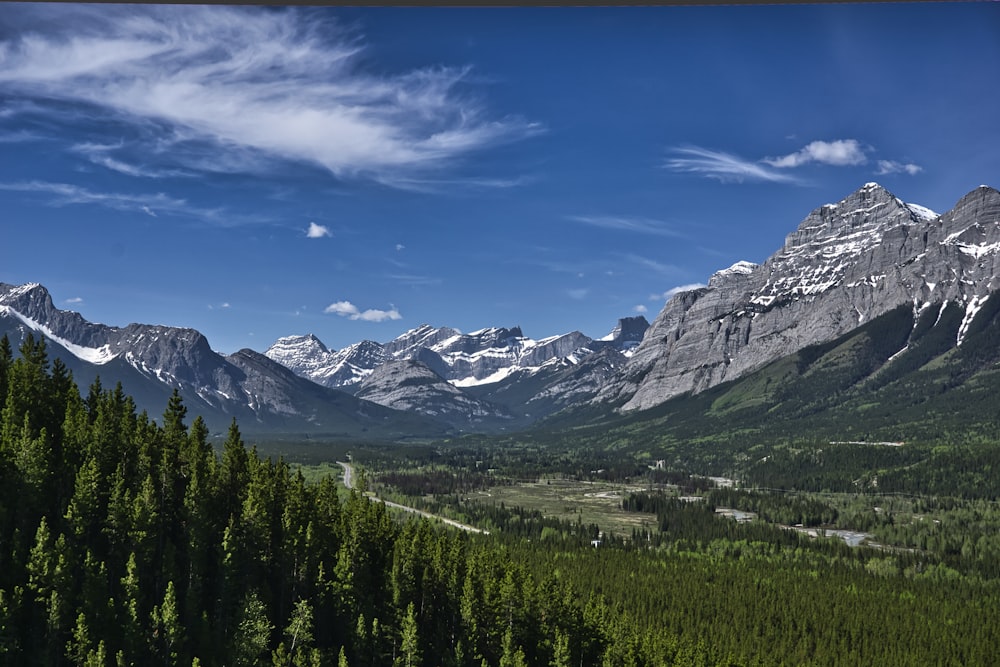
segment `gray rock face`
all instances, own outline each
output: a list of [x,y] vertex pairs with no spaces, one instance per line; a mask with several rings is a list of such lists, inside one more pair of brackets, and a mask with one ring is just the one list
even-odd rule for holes
[[327,387],[340,388],[351,391],[375,368],[385,362],[389,358],[383,346],[376,342],[365,340],[338,351],[330,351],[315,335],[309,334],[302,336],[291,336],[280,338],[265,352],[265,356],[291,370],[298,375]]
[[1000,192],[984,185],[963,197],[949,213],[939,216],[922,207],[905,203],[877,184],[869,183],[842,201],[816,209],[787,238],[784,246],[760,266],[742,262],[713,276],[706,287],[674,295],[657,317],[619,378],[598,395],[597,401],[622,401],[624,410],[646,409],[684,392],[696,392],[737,377],[811,344],[829,341],[902,304],[911,304],[917,310],[957,301],[966,311],[963,331],[989,293],[1000,286]]
[[641,316],[620,318],[618,323],[609,335],[595,342],[598,346],[603,345],[614,348],[630,357],[641,342],[650,326],[645,317]]
[[113,327],[89,322],[77,313],[55,308],[47,289],[37,284],[14,286],[0,283],[0,308],[17,317],[29,328],[39,332],[60,343],[78,357],[90,363],[101,365],[119,357],[140,372],[168,383],[201,387],[208,387],[220,381],[220,373],[225,376],[225,362],[221,356],[212,351],[206,338],[194,329],[135,324],[124,327]]
[[577,331],[536,341],[524,336],[520,328],[489,328],[467,334],[448,327],[438,328],[422,325],[385,344],[366,341],[332,352],[313,335],[284,337],[275,342],[264,354],[300,375],[325,386],[355,391],[374,370],[392,360],[417,360],[444,379],[461,386],[497,381],[517,371],[532,371],[565,358],[571,363],[597,350],[611,348],[630,354],[649,326],[644,317],[620,319],[616,330],[598,342]]
[[[305,380],[271,359],[247,349],[225,357],[212,350],[205,336],[192,329],[136,324],[114,327],[88,322],[77,313],[56,309],[46,288],[36,284],[17,286],[0,283],[0,333],[12,334],[15,342],[28,332],[46,337],[53,346],[49,357],[61,356],[79,380],[87,377],[84,387],[98,375],[106,387],[120,380],[141,408],[153,415],[160,415],[172,388],[177,388],[193,413],[202,415],[215,429],[224,429],[235,416],[244,428],[308,430],[359,430],[378,426],[401,415],[387,409]],[[432,423],[414,422],[416,428],[437,428]]]
[[492,421],[506,419],[506,413],[487,402],[470,397],[435,373],[423,363],[415,360],[404,359],[390,361],[379,366],[362,381],[356,396],[381,405],[399,410],[410,411],[430,416],[459,427],[468,427],[487,420]]

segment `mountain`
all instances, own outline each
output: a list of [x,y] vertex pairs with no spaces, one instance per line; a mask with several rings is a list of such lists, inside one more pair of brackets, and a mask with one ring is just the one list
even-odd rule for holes
[[[735,469],[769,468],[786,475],[797,469],[798,479],[819,488],[854,491],[859,487],[885,491],[883,474],[913,474],[917,471],[945,494],[954,488],[946,472],[936,468],[943,458],[926,456],[932,447],[960,471],[989,476],[988,463],[969,463],[971,442],[994,449],[1000,429],[996,398],[1000,391],[1000,292],[991,294],[964,328],[966,309],[956,300],[930,308],[917,309],[906,303],[830,341],[804,347],[754,370],[696,393],[682,393],[646,410],[614,411],[600,405],[580,406],[547,419],[539,428],[518,433],[519,443],[536,439],[556,448],[609,449],[637,452],[728,475]],[[916,444],[908,456],[898,457],[892,447],[870,447],[867,453],[827,447],[833,443]],[[828,464],[854,471],[831,487]],[[784,448],[789,443],[816,443],[796,454],[796,446],[774,458],[770,447]],[[955,345],[961,331],[963,343]]]
[[201,415],[213,430],[224,431],[234,416],[246,433],[265,431],[302,432],[343,436],[398,437],[402,435],[441,435],[448,430],[442,423],[417,415],[399,412],[305,380],[268,358],[249,349],[225,357],[212,350],[205,336],[192,329],[136,324],[118,328],[89,322],[76,312],[56,309],[47,290],[39,284],[13,285],[0,283],[0,334],[6,333],[16,348],[27,334],[41,335],[48,341],[49,359],[59,357],[73,373],[77,383],[84,391],[98,376],[105,387],[121,382],[127,393],[134,396],[139,407],[155,417],[161,414],[174,387],[178,389],[192,413]]
[[364,341],[333,352],[312,334],[279,338],[264,354],[301,376],[328,387],[335,387],[380,404],[435,417],[463,430],[507,430],[523,427],[564,408],[593,398],[609,377],[610,370],[620,368],[637,347],[650,324],[643,316],[622,318],[608,335],[596,340],[576,331],[539,340],[526,337],[519,327],[492,327],[465,334],[453,328],[421,325],[384,344]]
[[313,334],[279,338],[264,354],[300,375],[325,386],[355,391],[376,368],[393,360],[407,359],[420,361],[438,375],[460,387],[497,382],[517,371],[535,371],[552,362],[582,357],[597,350],[612,347],[628,356],[635,349],[649,325],[643,316],[622,319],[610,334],[599,340],[592,339],[577,331],[538,340],[525,337],[520,328],[488,328],[466,334],[448,327],[437,328],[424,324],[384,344],[366,341],[332,352]]
[[448,382],[422,362],[410,359],[388,361],[374,369],[361,383],[355,396],[384,406],[429,416],[462,430],[493,429],[498,421],[501,425],[510,419],[506,411],[488,402],[468,395]]
[[[840,201],[814,209],[763,264],[739,262],[711,276],[707,286],[675,294],[651,325],[643,318],[623,318],[607,336],[594,340],[577,331],[537,340],[526,337],[519,327],[495,327],[464,334],[452,328],[421,325],[386,343],[362,341],[337,352],[312,335],[281,338],[263,354],[246,349],[226,357],[214,352],[203,335],[193,329],[137,324],[115,327],[88,322],[80,314],[55,308],[44,286],[0,284],[0,333],[10,333],[15,345],[30,331],[48,339],[51,357],[60,356],[83,387],[99,375],[105,387],[119,380],[149,414],[160,414],[173,387],[179,389],[194,414],[201,414],[219,431],[235,416],[247,430],[322,433],[365,438],[432,437],[455,431],[512,431],[548,418],[547,428],[582,418],[595,424],[614,410],[623,417],[667,405],[705,405],[683,397],[712,396],[712,404],[694,417],[736,412],[767,404],[774,415],[823,414],[847,392],[896,391],[968,391],[967,404],[978,404],[975,387],[994,387],[990,364],[1000,363],[991,351],[1000,303],[1000,193],[981,185],[942,215],[903,200],[872,182]],[[879,398],[864,408],[876,415]]]
[[950,304],[962,314],[953,345],[960,346],[973,318],[1000,283],[1000,191],[983,185],[962,198],[952,210],[940,216],[921,206],[904,202],[879,185],[871,182],[839,202],[817,208],[786,238],[785,245],[760,266],[743,261],[713,275],[707,286],[677,294],[665,306],[618,377],[603,388],[594,401],[619,405],[623,411],[649,409],[686,392],[696,393],[740,377],[809,346],[829,342],[903,305],[912,309],[914,324],[925,311],[940,313]]

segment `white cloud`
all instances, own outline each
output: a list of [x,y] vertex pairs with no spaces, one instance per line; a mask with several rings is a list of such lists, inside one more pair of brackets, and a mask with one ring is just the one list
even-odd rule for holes
[[885,175],[905,172],[910,175],[915,175],[923,170],[921,166],[911,163],[901,163],[896,161],[886,160],[878,160],[877,163],[878,168],[876,172],[877,175]]
[[616,216],[587,216],[576,215],[568,216],[569,220],[596,227],[614,230],[664,236],[677,237],[681,235],[667,226],[665,222],[642,217]]
[[640,314],[644,314],[648,312],[648,308],[644,305],[643,304],[639,304],[635,306],[634,305],[633,312]]
[[83,299],[80,297],[72,297],[74,298],[69,298],[65,299],[64,303],[67,304],[79,304],[83,302]]
[[585,288],[577,288],[573,289],[567,290],[567,294],[573,299],[578,300],[583,300],[589,294],[589,290]]
[[696,173],[725,182],[761,181],[793,183],[799,181],[795,177],[775,171],[757,162],[750,161],[728,153],[692,146],[688,147],[675,148],[674,152],[683,156],[668,159],[663,166],[674,171]]
[[706,285],[702,283],[695,283],[691,284],[687,284],[674,287],[660,294],[654,294],[650,295],[650,301],[668,301],[676,294],[706,287]]
[[768,158],[764,160],[767,164],[779,168],[795,168],[813,162],[835,166],[850,166],[863,164],[867,162],[867,157],[864,149],[858,141],[854,139],[827,141],[813,141],[799,151],[777,158]]
[[398,244],[398,242],[395,246],[395,250],[398,252],[404,250],[405,248],[406,247],[402,244]]
[[[440,66],[378,75],[371,62],[361,62],[365,47],[361,39],[313,10],[303,8],[209,7],[156,5],[74,6],[71,11],[31,5],[5,12],[6,38],[0,40],[0,82],[8,99],[34,101],[43,113],[56,113],[50,101],[88,104],[143,130],[131,149],[136,155],[163,156],[197,169],[256,170],[276,159],[315,164],[340,177],[363,176],[386,182],[440,167],[474,151],[543,132],[539,125],[516,117],[494,117],[468,92],[472,81],[469,68]],[[110,169],[145,176],[159,173],[112,157],[93,157]],[[483,185],[502,188],[512,183],[498,180]]]
[[403,318],[394,306],[389,311],[373,309],[362,311],[352,303],[348,301],[340,301],[327,306],[324,310],[325,313],[330,313],[345,317],[351,320],[359,320],[373,322],[381,322],[387,320],[398,320]]
[[307,238],[316,239],[326,237],[331,237],[332,235],[330,231],[326,226],[318,224],[314,222],[310,222],[306,234]]

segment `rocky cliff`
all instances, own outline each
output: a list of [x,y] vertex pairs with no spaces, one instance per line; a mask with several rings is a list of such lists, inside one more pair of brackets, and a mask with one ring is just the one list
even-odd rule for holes
[[666,304],[616,381],[610,383],[595,400],[620,402],[624,410],[647,409],[679,394],[698,391],[735,378],[808,345],[831,340],[904,303],[918,311],[955,301],[964,309],[966,326],[991,291],[1000,287],[1000,192],[983,185],[962,198],[952,210],[940,216],[918,205],[907,204],[876,183],[869,183],[842,201],[815,209],[786,239],[784,246],[761,265],[741,262],[714,275],[706,287],[677,294]]

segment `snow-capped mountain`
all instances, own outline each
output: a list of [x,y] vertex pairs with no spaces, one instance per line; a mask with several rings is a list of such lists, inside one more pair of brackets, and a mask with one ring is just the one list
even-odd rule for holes
[[59,357],[73,373],[77,383],[84,391],[98,376],[105,387],[121,382],[126,391],[136,399],[138,408],[155,417],[161,414],[172,390],[177,387],[192,413],[201,415],[214,430],[224,430],[234,416],[246,432],[278,430],[338,434],[382,433],[400,434],[399,428],[430,434],[446,432],[442,423],[393,410],[305,380],[260,353],[245,349],[226,357],[212,350],[206,338],[196,330],[154,325],[132,324],[121,328],[88,322],[80,314],[55,308],[47,290],[39,284],[13,285],[0,283],[0,335],[7,334],[15,349],[27,334],[46,338],[50,359]]
[[525,336],[519,327],[489,328],[465,334],[451,328],[422,325],[386,343],[366,341],[332,351],[313,335],[282,337],[263,354],[246,349],[226,357],[214,352],[203,335],[193,329],[137,324],[117,328],[89,322],[76,312],[58,310],[41,284],[0,285],[0,333],[8,333],[15,346],[28,332],[47,338],[51,357],[60,356],[83,388],[99,375],[105,387],[119,381],[152,416],[160,414],[173,387],[181,391],[193,414],[203,414],[213,428],[223,429],[234,416],[245,430],[279,430],[377,437],[442,434],[449,428],[487,430],[521,428],[562,409],[585,405],[591,410],[650,408],[684,392],[696,392],[743,376],[808,346],[830,342],[903,306],[913,309],[913,322],[926,322],[930,314],[961,313],[953,335],[955,348],[982,326],[978,313],[995,314],[997,301],[986,302],[1000,289],[1000,192],[985,185],[975,189],[943,215],[901,200],[877,184],[869,183],[839,202],[818,207],[786,239],[784,245],[761,265],[741,261],[710,276],[707,286],[675,294],[650,326],[643,317],[625,318],[606,336],[594,340],[576,331],[537,340]]
[[961,345],[963,332],[988,296],[1000,287],[1000,192],[983,185],[962,198],[952,210],[940,216],[921,205],[907,204],[876,183],[869,183],[839,202],[815,209],[786,240],[784,246],[761,265],[741,262],[712,276],[708,286],[675,295],[666,305],[619,376],[599,393],[597,402],[616,401],[626,410],[649,408],[686,391],[696,392],[743,375],[812,344],[828,342],[901,305],[911,304],[915,312],[957,302],[966,314],[954,344]]
[[491,429],[494,422],[510,422],[509,416],[505,410],[487,401],[470,396],[445,380],[423,363],[417,360],[404,359],[390,361],[379,366],[363,379],[356,396],[387,407],[414,412],[438,419],[463,430],[486,425]]
[[377,367],[395,360],[415,360],[421,362],[438,375],[459,388],[498,382],[516,372],[532,372],[562,360],[572,364],[597,350],[611,347],[630,356],[650,324],[641,316],[622,319],[610,334],[596,341],[577,331],[537,340],[524,336],[520,328],[488,328],[465,334],[449,327],[435,328],[429,325],[421,325],[384,344],[364,341],[338,351],[331,351],[313,335],[281,337],[264,354],[302,376],[325,386],[355,391]]

